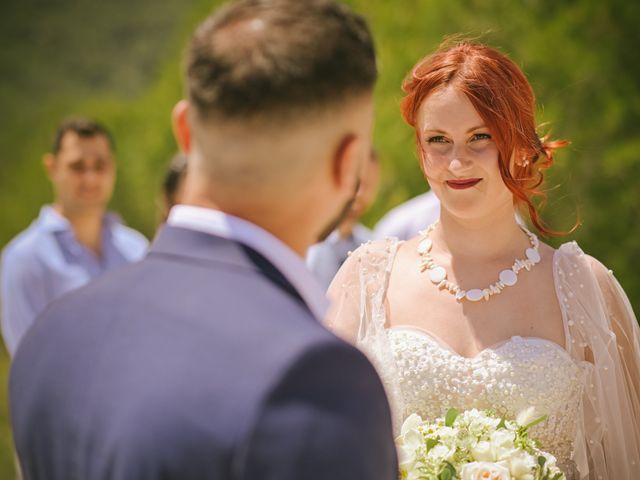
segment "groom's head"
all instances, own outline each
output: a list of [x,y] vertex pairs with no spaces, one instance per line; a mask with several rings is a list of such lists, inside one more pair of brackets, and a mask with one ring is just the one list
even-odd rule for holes
[[[360,169],[369,155],[373,114],[372,93],[377,74],[372,38],[364,20],[345,6],[329,0],[245,0],[226,5],[206,20],[194,32],[186,57],[187,101],[178,104],[174,112],[174,123],[179,142],[191,159],[185,191],[185,202],[213,206],[244,217],[271,230],[282,238],[283,221],[295,222],[290,228],[304,233],[305,241],[311,242],[342,209],[354,194]],[[291,241],[298,250],[302,240]]]

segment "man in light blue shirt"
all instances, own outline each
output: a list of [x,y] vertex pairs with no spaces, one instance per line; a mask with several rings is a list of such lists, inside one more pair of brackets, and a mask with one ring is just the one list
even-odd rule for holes
[[54,142],[53,153],[45,155],[43,161],[46,172],[53,185],[55,199],[53,205],[43,207],[38,218],[7,245],[2,254],[1,275],[2,332],[5,344],[11,356],[15,352],[21,339],[40,313],[55,299],[67,292],[83,285],[110,269],[141,259],[147,248],[148,242],[144,236],[122,224],[116,214],[106,212],[106,207],[112,195],[116,169],[112,153],[112,140],[107,130],[95,122],[84,119],[73,119],[64,122],[59,128]]
[[358,222],[374,201],[379,187],[380,171],[378,156],[375,150],[372,149],[369,160],[363,170],[358,190],[348,213],[338,226],[325,240],[310,247],[306,256],[306,263],[308,267],[314,274],[322,286],[326,290],[351,251],[355,250],[362,244],[374,238],[374,233],[366,227]]

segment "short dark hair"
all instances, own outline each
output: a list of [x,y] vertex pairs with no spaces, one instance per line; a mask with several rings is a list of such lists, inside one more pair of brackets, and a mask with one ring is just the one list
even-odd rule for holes
[[374,43],[366,21],[346,6],[331,0],[241,0],[226,5],[204,21],[194,33],[187,53],[186,72],[189,99],[201,117],[242,118],[273,114],[282,114],[340,103],[350,95],[364,93],[372,89],[377,78]]
[[99,135],[105,136],[109,143],[111,150],[114,151],[115,147],[114,141],[112,136],[108,129],[98,122],[84,117],[75,117],[63,120],[58,127],[53,140],[52,151],[55,154],[59,153],[61,146],[62,140],[66,133],[73,132],[82,137],[91,137]]

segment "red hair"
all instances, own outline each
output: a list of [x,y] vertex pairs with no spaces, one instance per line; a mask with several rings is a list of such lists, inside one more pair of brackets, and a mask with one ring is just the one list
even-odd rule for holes
[[[541,233],[548,236],[561,236],[569,232],[557,232],[548,228],[541,219],[534,199],[539,197],[541,206],[547,198],[541,187],[544,177],[543,171],[552,166],[554,150],[566,146],[569,142],[562,140],[551,141],[539,137],[534,123],[535,99],[533,91],[526,77],[517,65],[497,50],[481,44],[466,42],[460,42],[451,47],[445,45],[416,64],[404,81],[402,87],[406,95],[401,102],[402,115],[409,125],[415,128],[418,109],[423,101],[436,90],[450,85],[466,95],[490,131],[499,152],[499,169],[504,183],[513,194],[515,206],[526,206],[532,222]],[[419,133],[416,128],[417,142],[420,149]]]

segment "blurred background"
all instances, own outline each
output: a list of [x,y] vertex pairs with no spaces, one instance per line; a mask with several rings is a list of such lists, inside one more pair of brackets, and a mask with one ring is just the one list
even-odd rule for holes
[[[482,40],[510,55],[527,73],[539,100],[538,123],[547,123],[540,133],[551,131],[554,137],[572,140],[571,146],[559,152],[546,184],[549,196],[543,217],[556,229],[569,229],[579,217],[581,228],[566,238],[548,240],[553,246],[572,239],[612,269],[627,292],[636,312],[640,312],[640,276],[636,270],[640,257],[640,67],[637,57],[640,44],[640,3],[623,0],[520,0],[514,3],[496,0],[423,0],[383,1],[349,0],[350,4],[370,20],[380,57],[380,80],[376,90],[377,114],[375,140],[382,166],[381,192],[363,222],[371,227],[388,209],[426,189],[414,152],[414,136],[398,115],[402,79],[417,60],[436,48],[445,36],[460,33]],[[115,133],[118,180],[112,205],[130,225],[152,238],[157,224],[157,209],[161,178],[176,146],[171,133],[170,111],[181,95],[181,53],[194,26],[220,2],[208,0],[109,0],[25,0],[3,3],[0,30],[0,248],[35,219],[42,204],[51,201],[51,191],[41,165],[42,155],[49,150],[55,128],[62,118],[77,113],[101,120]],[[0,478],[12,478],[13,465],[6,393],[9,360],[0,346]]]

